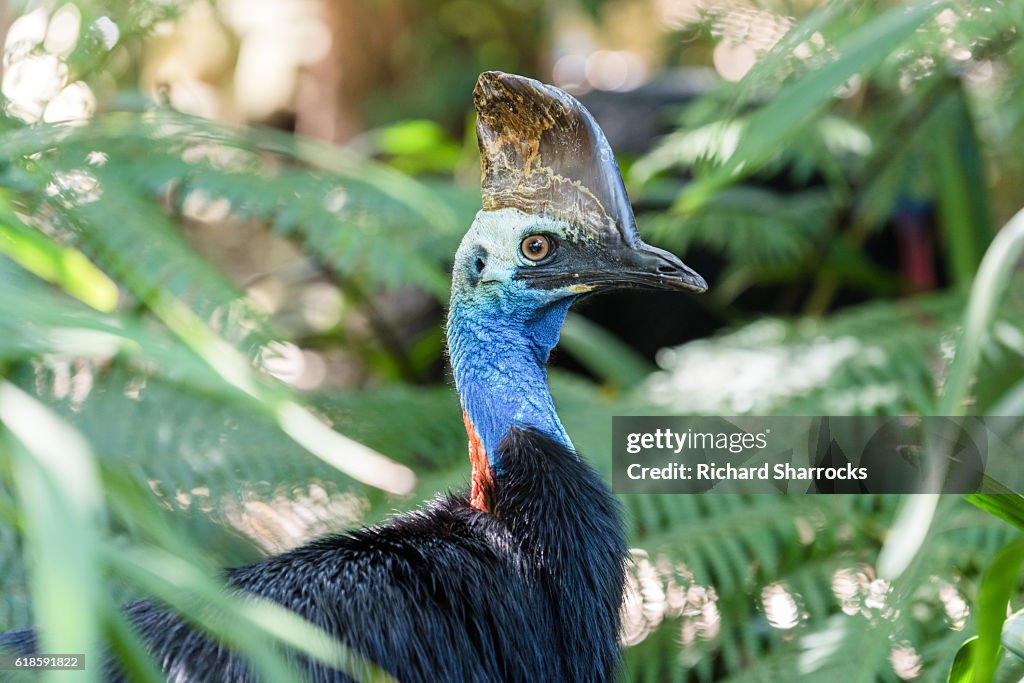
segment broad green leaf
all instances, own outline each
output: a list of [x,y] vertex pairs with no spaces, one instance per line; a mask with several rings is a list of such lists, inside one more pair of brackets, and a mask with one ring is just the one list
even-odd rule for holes
[[902,575],[918,556],[921,548],[929,537],[940,498],[940,494],[918,494],[904,497],[905,501],[891,527],[877,563],[879,575],[889,580],[894,580]]
[[116,307],[118,299],[118,287],[77,249],[58,245],[39,234],[15,222],[10,216],[0,217],[0,250],[28,270],[45,280],[59,286],[69,294],[100,311],[110,312]]
[[6,444],[0,444],[12,459],[28,553],[31,558],[30,577],[42,652],[85,655],[85,671],[44,671],[42,681],[99,681],[101,677],[98,615],[104,610],[98,550],[104,519],[99,476],[89,446],[79,434],[36,400],[5,381],[0,386],[0,421],[7,431]]
[[[1020,531],[1024,531],[1024,496],[1009,490],[999,484],[999,488],[1004,488],[1006,492],[998,493],[984,493],[970,494],[963,496],[967,501],[1012,525]],[[995,482],[987,483],[985,488],[989,489]]]
[[972,285],[964,320],[964,328],[956,348],[956,352],[938,406],[939,415],[964,415],[970,380],[976,369],[984,346],[989,337],[991,324],[1016,266],[1024,249],[1024,210],[1017,213],[999,232],[985,254]]
[[958,651],[954,659],[949,675],[947,679],[947,683],[972,683],[973,679],[973,657],[977,642],[977,635],[965,641]]
[[1006,546],[995,556],[983,575],[977,602],[977,622],[978,638],[974,647],[972,659],[973,683],[991,683],[995,675],[1001,649],[1000,640],[1009,600],[1018,589],[1020,582],[1021,567],[1024,562],[1024,539],[1018,538]]

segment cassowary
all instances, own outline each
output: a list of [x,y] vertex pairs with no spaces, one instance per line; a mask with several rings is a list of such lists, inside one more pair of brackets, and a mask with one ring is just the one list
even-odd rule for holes
[[[468,437],[472,472],[469,496],[447,495],[378,526],[321,539],[294,550],[226,573],[234,588],[275,601],[300,614],[403,682],[610,681],[620,659],[617,638],[627,550],[620,510],[604,481],[576,452],[559,419],[547,387],[546,364],[571,303],[588,294],[624,286],[702,292],[706,282],[674,256],[641,241],[612,151],[592,117],[577,101],[560,90],[523,77],[488,71],[480,76],[474,93],[482,168],[483,206],[455,255],[447,332],[449,352]],[[244,661],[190,628],[162,606],[141,600],[125,610],[170,681],[248,681],[252,677]],[[313,681],[344,681],[346,675],[301,658],[295,664]],[[0,647],[28,649],[34,646],[30,630],[4,635]]]

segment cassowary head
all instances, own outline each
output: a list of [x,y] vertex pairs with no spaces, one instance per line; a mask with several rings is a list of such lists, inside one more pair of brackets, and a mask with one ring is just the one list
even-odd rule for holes
[[486,72],[480,75],[474,94],[479,145],[481,150],[483,207],[459,248],[453,274],[453,300],[513,299],[523,307],[544,306],[599,290],[634,287],[704,292],[707,283],[674,255],[644,243],[639,236],[633,214],[612,150],[592,116],[577,100],[560,90],[528,78],[497,72]]
[[482,168],[483,206],[461,244],[455,258],[447,333],[450,357],[465,416],[474,466],[474,491],[482,490],[491,473],[501,471],[500,442],[515,427],[537,430],[573,448],[556,412],[547,389],[545,363],[557,342],[567,310],[575,299],[592,292],[617,288],[649,288],[700,292],[706,289],[705,281],[675,256],[641,241],[613,152],[591,115],[572,97],[558,89],[524,77],[489,71],[480,76],[474,93]]

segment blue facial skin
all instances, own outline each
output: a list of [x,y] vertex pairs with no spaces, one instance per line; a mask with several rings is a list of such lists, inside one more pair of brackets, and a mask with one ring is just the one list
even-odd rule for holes
[[493,473],[501,474],[501,463],[497,461],[498,444],[513,426],[534,428],[555,438],[573,451],[573,446],[556,413],[547,385],[546,361],[557,343],[566,313],[577,296],[565,290],[532,290],[521,281],[510,279],[500,282],[479,283],[471,286],[455,277],[447,329],[450,357],[461,402],[484,445]]

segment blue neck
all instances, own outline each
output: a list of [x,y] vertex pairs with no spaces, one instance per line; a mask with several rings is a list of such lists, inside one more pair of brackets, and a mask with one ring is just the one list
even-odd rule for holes
[[546,364],[550,352],[557,343],[563,322],[572,299],[566,298],[535,308],[525,302],[491,298],[468,300],[453,297],[447,328],[449,351],[460,400],[484,446],[492,470],[499,474],[502,469],[498,457],[498,444],[513,426],[533,428],[548,435],[573,450],[570,440],[556,413],[547,385]]

